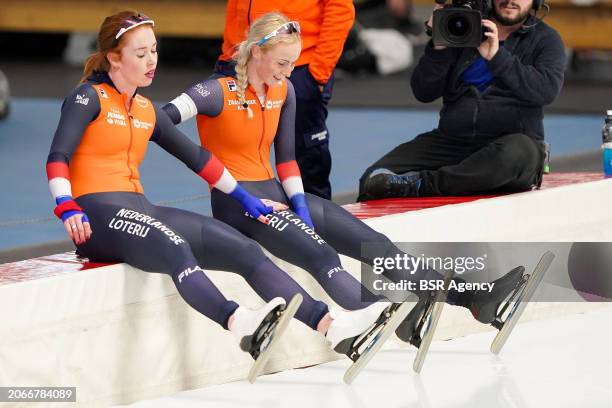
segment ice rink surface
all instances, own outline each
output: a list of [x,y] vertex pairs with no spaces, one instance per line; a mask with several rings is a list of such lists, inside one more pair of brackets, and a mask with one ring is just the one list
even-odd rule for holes
[[129,407],[178,407],[251,407],[272,408],[277,407],[310,408],[316,407],[353,408],[371,407],[386,408],[398,407],[407,408],[516,408],[573,407],[606,408],[612,406],[612,378],[610,371],[612,364],[612,304],[596,311],[547,320],[519,323],[499,356],[489,353],[489,346],[494,336],[493,332],[480,333],[447,341],[433,341],[421,375],[414,374],[411,367],[416,348],[401,349],[391,345],[379,353],[350,387],[343,384],[342,377],[350,361],[345,359],[313,367],[288,371],[262,377],[253,385],[243,381],[182,392],[168,397],[139,402]]

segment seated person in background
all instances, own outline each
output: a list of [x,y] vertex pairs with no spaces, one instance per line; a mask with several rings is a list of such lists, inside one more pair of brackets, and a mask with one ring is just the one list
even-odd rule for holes
[[[490,20],[482,19],[486,38],[478,48],[450,48],[435,45],[430,41],[411,78],[412,89],[417,99],[423,102],[431,102],[442,96],[443,102],[438,127],[396,147],[369,167],[360,178],[358,201],[392,197],[409,197],[527,191],[540,181],[545,156],[542,106],[552,103],[562,88],[565,62],[564,45],[556,31],[530,13],[541,6],[542,0],[494,0]],[[431,27],[432,17],[426,24]]]

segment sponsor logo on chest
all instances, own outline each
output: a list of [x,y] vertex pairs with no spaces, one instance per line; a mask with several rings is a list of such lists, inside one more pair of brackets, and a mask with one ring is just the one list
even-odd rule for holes
[[284,102],[284,100],[280,99],[278,100],[267,100],[265,104],[266,109],[270,110],[273,109],[280,109],[282,106]]
[[119,110],[115,108],[109,108],[111,109],[107,112],[106,121],[108,124],[126,127],[127,125],[126,117]]
[[133,125],[135,128],[140,129],[149,130],[153,128],[153,124],[148,122],[143,121],[136,118],[135,117],[132,121]]
[[233,80],[227,80],[226,82],[228,89],[228,91],[232,92],[236,92],[237,86],[235,81]]
[[[263,107],[268,110],[276,109],[280,109],[285,101],[281,99],[277,100],[266,100]],[[227,102],[229,106],[236,106],[236,110],[243,110],[245,109],[238,99],[229,99]],[[248,105],[254,105],[259,103],[256,99],[245,100]]]

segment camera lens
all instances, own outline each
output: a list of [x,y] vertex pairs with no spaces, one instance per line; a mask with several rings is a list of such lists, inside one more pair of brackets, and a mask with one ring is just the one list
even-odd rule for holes
[[456,15],[449,17],[447,25],[447,29],[450,34],[455,37],[462,37],[470,33],[471,29],[471,25],[468,19],[461,15]]

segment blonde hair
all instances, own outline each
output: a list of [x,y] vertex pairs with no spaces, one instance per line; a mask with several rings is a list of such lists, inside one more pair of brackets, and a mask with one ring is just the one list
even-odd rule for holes
[[[252,49],[262,38],[290,21],[287,17],[280,13],[276,12],[272,12],[264,15],[255,21],[250,27],[248,31],[246,40],[242,42],[238,45],[237,50],[233,57],[236,63],[235,69],[237,82],[237,87],[236,91],[240,104],[244,106],[250,119],[254,116],[251,107],[247,104],[246,99],[245,92],[248,85],[247,66],[252,54]],[[300,41],[300,34],[295,32],[288,35],[278,35],[271,38],[261,45],[257,45],[264,51],[269,49],[280,43],[285,43],[292,44]]]

